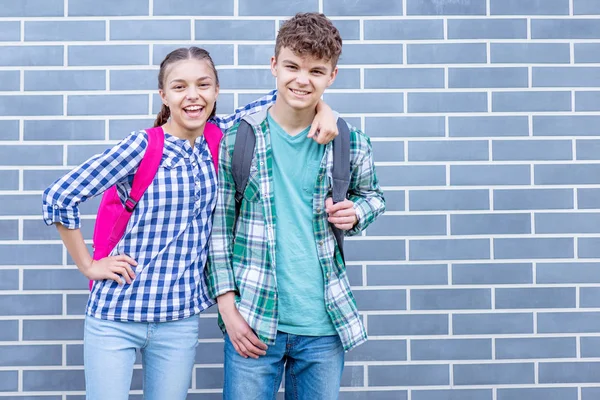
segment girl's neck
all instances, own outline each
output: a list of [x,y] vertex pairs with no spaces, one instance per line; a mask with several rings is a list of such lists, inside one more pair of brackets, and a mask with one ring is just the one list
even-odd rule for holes
[[181,127],[172,123],[172,120],[169,120],[164,126],[164,130],[170,134],[180,139],[184,140],[188,140],[191,146],[193,147],[195,142],[197,138],[203,135],[206,123],[200,127],[194,130],[188,130]]

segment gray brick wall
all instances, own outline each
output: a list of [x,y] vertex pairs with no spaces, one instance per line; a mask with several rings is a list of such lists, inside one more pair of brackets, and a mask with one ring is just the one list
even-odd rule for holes
[[[388,202],[388,211],[361,236],[347,241],[348,271],[371,341],[347,355],[341,400],[592,400],[600,397],[600,43],[600,0],[205,0],[0,0],[0,400],[83,400],[82,329],[87,284],[65,252],[54,229],[44,227],[40,217],[40,191],[60,174],[134,130],[150,125],[158,106],[155,84],[159,61],[174,47],[196,44],[209,49],[219,68],[222,84],[218,111],[226,113],[275,86],[267,67],[279,23],[299,11],[324,11],[341,31],[345,42],[338,80],[324,98],[351,122],[362,127],[372,139],[379,174]],[[219,399],[222,382],[222,342],[214,308],[202,316],[197,360],[189,399]],[[90,240],[97,200],[83,206],[85,238]],[[132,399],[142,399],[139,362],[132,383]]]

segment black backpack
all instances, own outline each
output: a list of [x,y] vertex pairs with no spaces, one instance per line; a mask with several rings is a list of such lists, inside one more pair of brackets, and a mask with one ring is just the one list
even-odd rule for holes
[[[252,126],[246,121],[242,120],[238,128],[234,148],[232,160],[232,173],[235,184],[236,190],[235,198],[236,202],[236,218],[239,214],[240,204],[249,178],[251,163],[253,158],[256,139]],[[339,134],[333,139],[333,168],[332,175],[333,179],[332,198],[334,203],[344,201],[349,187],[350,175],[350,131],[347,124],[342,118],[338,118],[337,125]],[[332,225],[331,226],[343,259],[344,258],[343,247],[344,232]]]

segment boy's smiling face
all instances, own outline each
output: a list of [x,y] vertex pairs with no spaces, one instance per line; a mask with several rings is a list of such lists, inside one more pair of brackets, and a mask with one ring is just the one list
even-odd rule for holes
[[271,59],[271,69],[272,73],[277,79],[278,98],[281,97],[291,108],[299,110],[310,109],[314,109],[325,89],[333,83],[337,75],[338,70],[337,67],[333,67],[331,60],[317,59],[311,55],[299,56],[287,47],[282,47],[277,57],[273,56]]

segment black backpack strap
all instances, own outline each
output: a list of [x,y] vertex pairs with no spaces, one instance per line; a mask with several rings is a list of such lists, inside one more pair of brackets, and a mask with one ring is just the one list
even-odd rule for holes
[[[337,124],[338,130],[338,134],[333,141],[333,164],[332,177],[333,181],[332,194],[332,199],[334,203],[340,202],[345,200],[348,191],[350,178],[350,131],[348,125],[342,118],[338,118]],[[344,232],[333,225],[331,226],[335,237],[343,259],[344,257],[343,248]]]
[[249,178],[251,165],[255,147],[256,139],[252,126],[246,121],[242,120],[237,130],[232,160],[232,173],[235,184],[236,192],[235,196],[236,204],[236,218],[239,214],[239,210],[245,189]]

